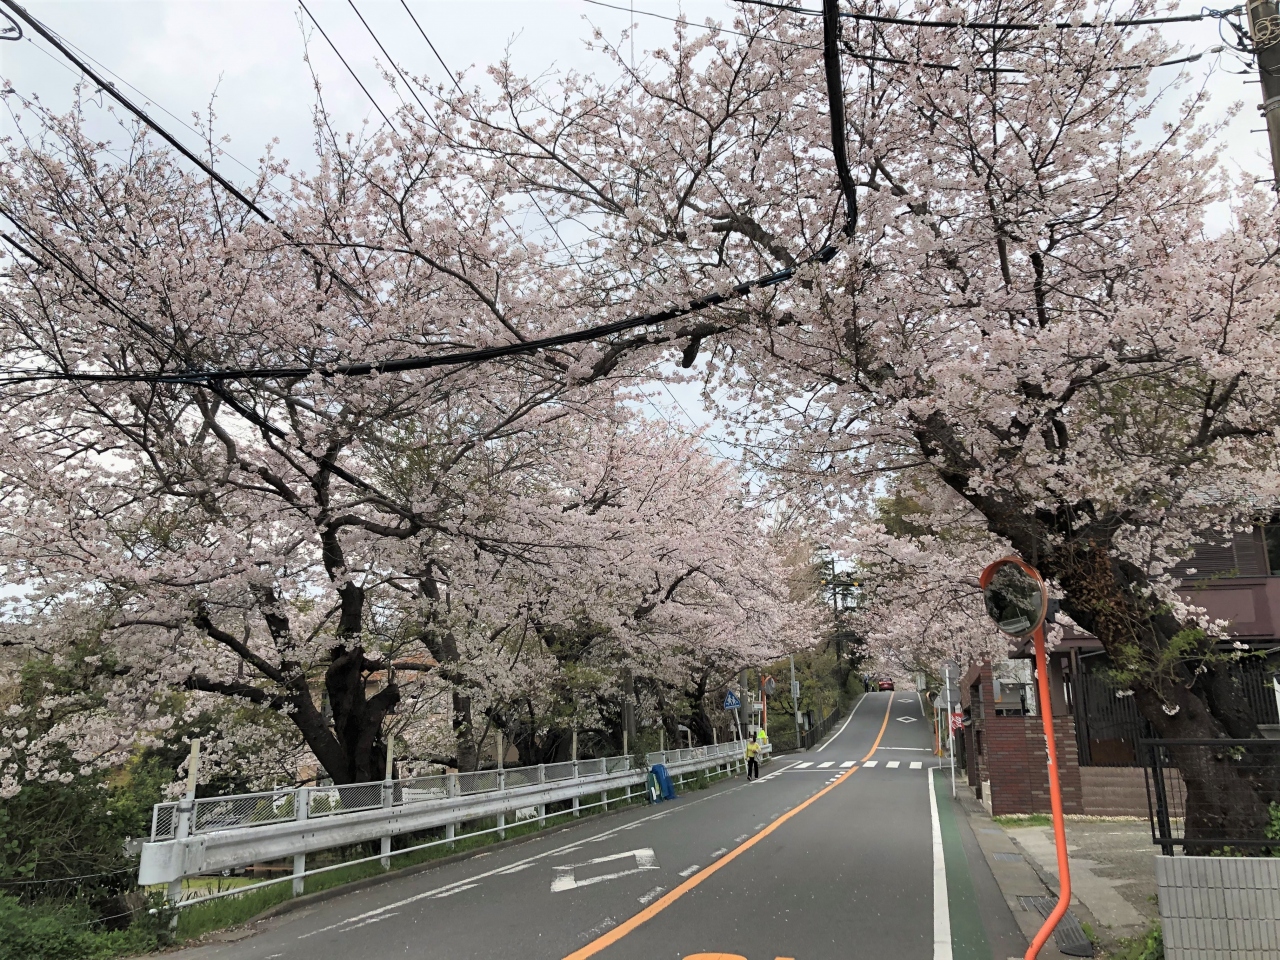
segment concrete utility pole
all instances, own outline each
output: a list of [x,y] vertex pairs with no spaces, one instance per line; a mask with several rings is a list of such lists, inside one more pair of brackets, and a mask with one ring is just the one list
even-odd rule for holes
[[799,685],[796,680],[794,662],[794,655],[789,655],[791,680],[791,693],[793,701],[793,708],[796,737],[796,745],[798,750],[801,744],[800,731]]
[[950,667],[949,663],[944,663],[944,684],[946,688],[946,720],[948,731],[951,780],[953,799],[957,796],[955,766],[955,746],[954,731],[952,721],[952,711],[951,688],[949,673]]
[[633,675],[630,668],[624,668],[622,677],[624,698],[623,707],[624,735],[624,754],[627,753],[627,745],[636,743],[636,729],[634,703],[635,699]]
[[1275,0],[1250,0],[1248,7],[1249,25],[1259,69],[1263,98],[1261,109],[1266,124],[1273,166],[1273,190],[1280,189],[1280,7]]

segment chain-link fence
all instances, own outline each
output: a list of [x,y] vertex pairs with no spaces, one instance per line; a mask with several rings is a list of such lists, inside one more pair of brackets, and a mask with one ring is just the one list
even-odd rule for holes
[[1206,854],[1230,847],[1252,852],[1280,852],[1280,740],[1251,739],[1247,740],[1142,740],[1139,751],[1144,765],[1153,842],[1171,855],[1178,846],[1189,854]]
[[191,833],[197,834],[248,826],[267,824],[295,819],[295,791],[290,788],[258,793],[224,797],[202,798],[195,800],[191,827]]

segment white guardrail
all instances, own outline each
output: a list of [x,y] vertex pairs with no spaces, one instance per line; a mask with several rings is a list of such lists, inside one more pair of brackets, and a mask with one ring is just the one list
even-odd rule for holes
[[[743,762],[745,742],[734,742],[647,754],[644,767],[625,756],[338,786],[303,787],[156,804],[153,810],[151,839],[142,845],[138,879],[139,885],[170,884],[170,902],[178,902],[183,879],[293,857],[294,895],[302,893],[304,876],[319,872],[306,870],[306,854],[380,838],[381,860],[388,867],[393,836],[444,826],[445,837],[422,847],[453,841],[457,827],[466,821],[497,817],[497,832],[505,831],[505,815],[519,811],[544,822],[547,804],[572,801],[572,812],[609,804],[608,791],[625,789],[625,800],[631,799],[631,788],[644,784],[650,767],[663,763],[673,777],[717,767],[736,768]],[[600,801],[582,805],[580,798],[599,794]],[[209,896],[182,901],[184,906]]]

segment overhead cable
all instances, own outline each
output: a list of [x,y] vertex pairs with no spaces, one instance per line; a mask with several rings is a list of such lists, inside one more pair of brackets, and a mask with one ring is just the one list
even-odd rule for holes
[[837,254],[837,247],[828,245],[788,268],[736,285],[726,292],[708,294],[681,306],[553,336],[452,353],[369,362],[309,365],[293,367],[259,367],[176,371],[172,373],[129,374],[13,369],[0,372],[0,384],[52,381],[117,383],[156,383],[210,385],[235,380],[296,379],[316,375],[327,378],[377,375],[483,362],[517,355],[535,353],[548,348],[597,340],[610,335],[645,326],[657,325],[744,297],[753,290],[771,287],[791,280],[800,268],[815,263],[827,263]]
[[[1022,74],[1033,72],[1024,68],[1010,67],[996,67],[974,64],[967,68],[963,65],[909,59],[865,53],[855,49],[850,41],[842,41],[845,55],[852,59],[870,63],[881,63],[911,66],[949,71],[971,69],[977,73]],[[688,25],[699,29],[737,36],[752,40],[763,40],[801,49],[822,50],[822,45],[800,43],[772,36],[756,35],[728,29],[722,26],[701,24],[639,9],[634,10],[596,0],[581,0],[585,3],[620,11]],[[1216,45],[1205,51],[1152,64],[1136,64],[1104,65],[1099,68],[1105,71],[1127,71],[1148,69],[1195,62],[1203,58],[1206,53],[1217,53],[1229,48]],[[910,21],[918,26],[918,21]]]
[[213,167],[179,141],[140,107],[135,104],[68,47],[60,38],[32,16],[14,0],[0,0],[10,10],[79,69],[86,76],[182,155],[197,166],[220,186],[243,204],[261,219],[279,231],[281,235],[316,264],[324,269],[349,293],[360,299],[364,299],[355,288],[285,228],[278,224],[270,215]]
[[335,44],[303,1],[299,0],[299,5],[319,31],[329,46],[384,120],[389,128],[394,130],[394,126],[389,118],[377,101],[368,90]]
[[[1242,12],[1242,8],[1237,7],[1226,10],[1205,10],[1198,14],[1145,18],[1135,18],[1096,22],[1080,22],[1062,21],[1035,23],[1031,22],[1000,22],[949,20],[927,20],[887,16],[853,12],[841,12],[840,18],[869,22],[920,27],[959,29],[998,29],[1036,31],[1047,27],[1055,29],[1100,29],[1108,27],[1123,28],[1173,23],[1196,22]],[[767,0],[737,0],[737,2],[811,16],[823,16],[823,10],[799,7]]]

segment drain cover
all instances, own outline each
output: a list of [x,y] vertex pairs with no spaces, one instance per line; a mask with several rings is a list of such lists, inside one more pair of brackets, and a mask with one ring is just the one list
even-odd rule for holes
[[[1054,931],[1054,937],[1060,952],[1067,956],[1080,957],[1091,957],[1095,955],[1093,945],[1084,932],[1078,919],[1068,910],[1062,918]],[[1018,900],[1025,910],[1038,912],[1046,920],[1056,905],[1056,900],[1046,897],[1019,896]]]
[[993,854],[993,859],[1004,862],[1024,862],[1024,858],[1021,854],[1014,852],[997,852]]

